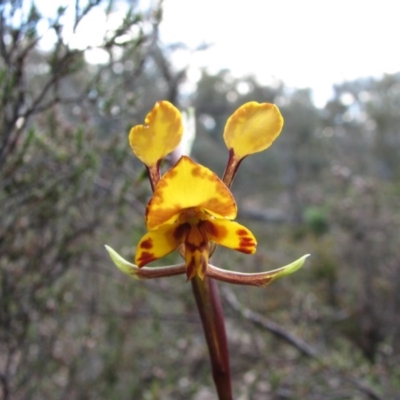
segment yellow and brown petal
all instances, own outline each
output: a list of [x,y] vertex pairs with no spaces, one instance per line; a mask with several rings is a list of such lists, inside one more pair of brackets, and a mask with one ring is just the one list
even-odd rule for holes
[[137,246],[135,259],[135,263],[140,267],[141,267],[170,253],[178,247],[182,242],[186,232],[183,230],[181,225],[177,224],[167,224],[148,232],[142,237]]
[[253,234],[245,227],[237,223],[228,220],[216,219],[212,217],[204,217],[205,214],[198,211],[194,214],[183,210],[178,223],[164,225],[156,229],[145,234],[138,244],[135,260],[136,264],[141,267],[168,254],[177,248],[180,244],[184,243],[184,250],[187,276],[189,280],[196,275],[203,279],[207,271],[209,257],[210,241],[232,249],[248,254],[253,254],[256,250],[256,240]]
[[206,232],[209,240],[219,245],[247,254],[254,254],[256,251],[257,242],[251,231],[239,223],[232,221],[219,219],[215,219],[211,221],[205,221],[207,224]]
[[163,224],[176,222],[182,210],[194,208],[202,209],[214,217],[219,218],[234,219],[237,214],[237,207],[233,195],[223,182],[212,171],[205,167],[192,161],[189,157],[183,155],[173,168],[166,172],[156,186],[153,196],[148,204],[146,212],[146,223],[149,230],[155,229]]
[[159,101],[147,115],[143,125],[138,125],[132,128],[129,135],[129,143],[135,155],[149,168],[156,166],[159,162],[176,148],[179,144],[181,140],[183,132],[183,126],[181,114],[177,108],[167,101]]

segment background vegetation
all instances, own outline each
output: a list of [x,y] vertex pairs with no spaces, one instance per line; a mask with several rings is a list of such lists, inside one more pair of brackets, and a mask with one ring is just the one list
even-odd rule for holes
[[[109,29],[98,46],[107,56],[108,62],[97,65],[86,63],[85,50],[72,47],[63,34],[66,10],[61,8],[51,21],[21,0],[0,2],[0,391],[2,399],[215,399],[206,346],[190,288],[181,277],[145,282],[130,281],[114,268],[102,245],[108,243],[129,259],[133,257],[135,244],[144,231],[143,212],[151,191],[143,176],[143,168],[128,149],[127,134],[131,126],[140,122],[157,99],[195,107],[197,134],[192,157],[221,174],[228,156],[221,137],[226,119],[238,106],[249,100],[276,102],[285,118],[284,132],[270,150],[244,160],[232,189],[239,203],[239,219],[254,231],[260,244],[253,258],[218,249],[212,263],[244,272],[273,269],[309,252],[313,255],[303,270],[265,289],[237,287],[222,284],[236,399],[400,399],[400,277],[399,228],[400,74],[348,82],[335,87],[335,96],[322,110],[314,107],[309,90],[293,90],[280,83],[272,87],[261,86],[253,76],[234,78],[228,70],[212,75],[204,71],[193,94],[182,94],[187,72],[171,65],[169,55],[179,46],[163,48],[158,41],[158,26],[162,17],[162,4],[145,11],[132,4],[120,26]],[[73,28],[77,29],[94,7],[102,7],[110,19],[114,11],[113,3],[93,0],[83,4],[76,1]],[[39,49],[44,20],[55,41],[51,51]],[[168,260],[175,263],[177,256],[172,254]]]

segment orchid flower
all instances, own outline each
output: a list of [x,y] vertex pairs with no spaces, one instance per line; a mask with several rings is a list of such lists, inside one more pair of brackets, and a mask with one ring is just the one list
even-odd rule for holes
[[[257,240],[248,228],[234,221],[237,215],[237,207],[234,197],[229,189],[242,160],[249,155],[267,149],[279,135],[283,126],[283,119],[277,106],[267,103],[249,102],[238,108],[227,121],[224,132],[224,139],[229,152],[229,158],[225,172],[221,180],[214,172],[185,155],[180,157],[174,165],[161,176],[160,163],[168,154],[178,151],[184,130],[181,113],[168,101],[159,101],[145,118],[144,125],[133,126],[129,135],[129,143],[134,153],[146,166],[153,194],[147,205],[145,219],[147,231],[137,245],[134,263],[127,261],[110,247],[106,247],[113,262],[124,273],[136,279],[150,279],[184,274],[191,283],[201,318],[209,350],[214,380],[219,400],[232,400],[232,392],[227,341],[220,297],[215,280],[244,285],[264,286],[301,268],[308,254],[283,267],[260,273],[239,272],[218,268],[209,262],[217,244],[247,254],[256,253]],[[183,258],[183,263],[158,267],[145,267],[148,263],[162,258],[177,249]]]
[[[229,161],[222,181],[212,170],[197,163],[187,156],[182,156],[175,165],[160,178],[160,162],[179,145],[183,132],[183,125],[180,112],[168,101],[159,101],[145,118],[145,124],[133,127],[130,132],[129,142],[134,153],[146,166],[154,193],[147,206],[145,217],[147,232],[138,243],[136,251],[135,264],[128,262],[107,246],[110,255],[116,265],[124,272],[138,278],[147,278],[173,275],[186,273],[187,279],[191,279],[196,275],[202,279],[207,276],[232,283],[263,286],[281,277],[294,272],[302,266],[307,255],[286,266],[270,271],[256,274],[229,271],[218,268],[209,264],[209,258],[217,244],[248,254],[255,253],[257,244],[256,239],[249,229],[234,221],[237,215],[237,205],[229,188],[240,163],[246,156],[267,149],[280,133],[283,125],[283,119],[278,108],[274,104],[250,102],[242,106],[228,119],[224,133],[224,139],[229,151]],[[138,271],[141,267],[170,253],[179,248],[185,260],[184,268],[175,266],[163,267],[150,267],[145,274]]]

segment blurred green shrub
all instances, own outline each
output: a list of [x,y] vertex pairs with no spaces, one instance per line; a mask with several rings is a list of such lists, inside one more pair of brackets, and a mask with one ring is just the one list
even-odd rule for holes
[[328,232],[329,226],[328,214],[325,208],[321,207],[311,206],[305,209],[304,214],[304,221],[311,233],[317,236],[321,236]]

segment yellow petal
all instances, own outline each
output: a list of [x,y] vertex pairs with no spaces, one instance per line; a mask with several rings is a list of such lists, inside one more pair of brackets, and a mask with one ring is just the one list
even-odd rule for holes
[[221,245],[247,254],[251,254],[255,253],[257,244],[256,240],[252,232],[242,225],[233,221],[217,219],[209,219],[202,222],[202,227],[205,231],[209,240]]
[[170,253],[177,248],[182,241],[186,233],[184,226],[176,224],[168,224],[145,234],[139,242],[136,249],[135,263],[140,267],[141,267]]
[[183,128],[182,120],[180,112],[170,103],[166,101],[161,101],[156,103],[152,110],[146,116],[144,125],[138,125],[132,128],[129,135],[130,146],[135,154],[143,163],[149,167],[156,165],[159,161],[174,150],[179,144],[182,138]]
[[283,118],[277,106],[270,103],[264,103],[250,102],[241,106],[231,115],[226,124],[224,132],[224,139],[228,149],[233,151],[237,159],[241,159],[246,156],[267,149],[281,132],[283,125]]
[[212,215],[221,218],[235,219],[237,212],[237,207],[233,196],[226,186],[212,171],[205,167],[192,161],[189,157],[183,156],[172,169],[166,172],[156,186],[153,197],[150,201],[147,208],[146,222],[149,230],[155,229],[165,223],[175,222],[174,220],[178,218],[180,211],[188,208],[197,207],[205,210]]

